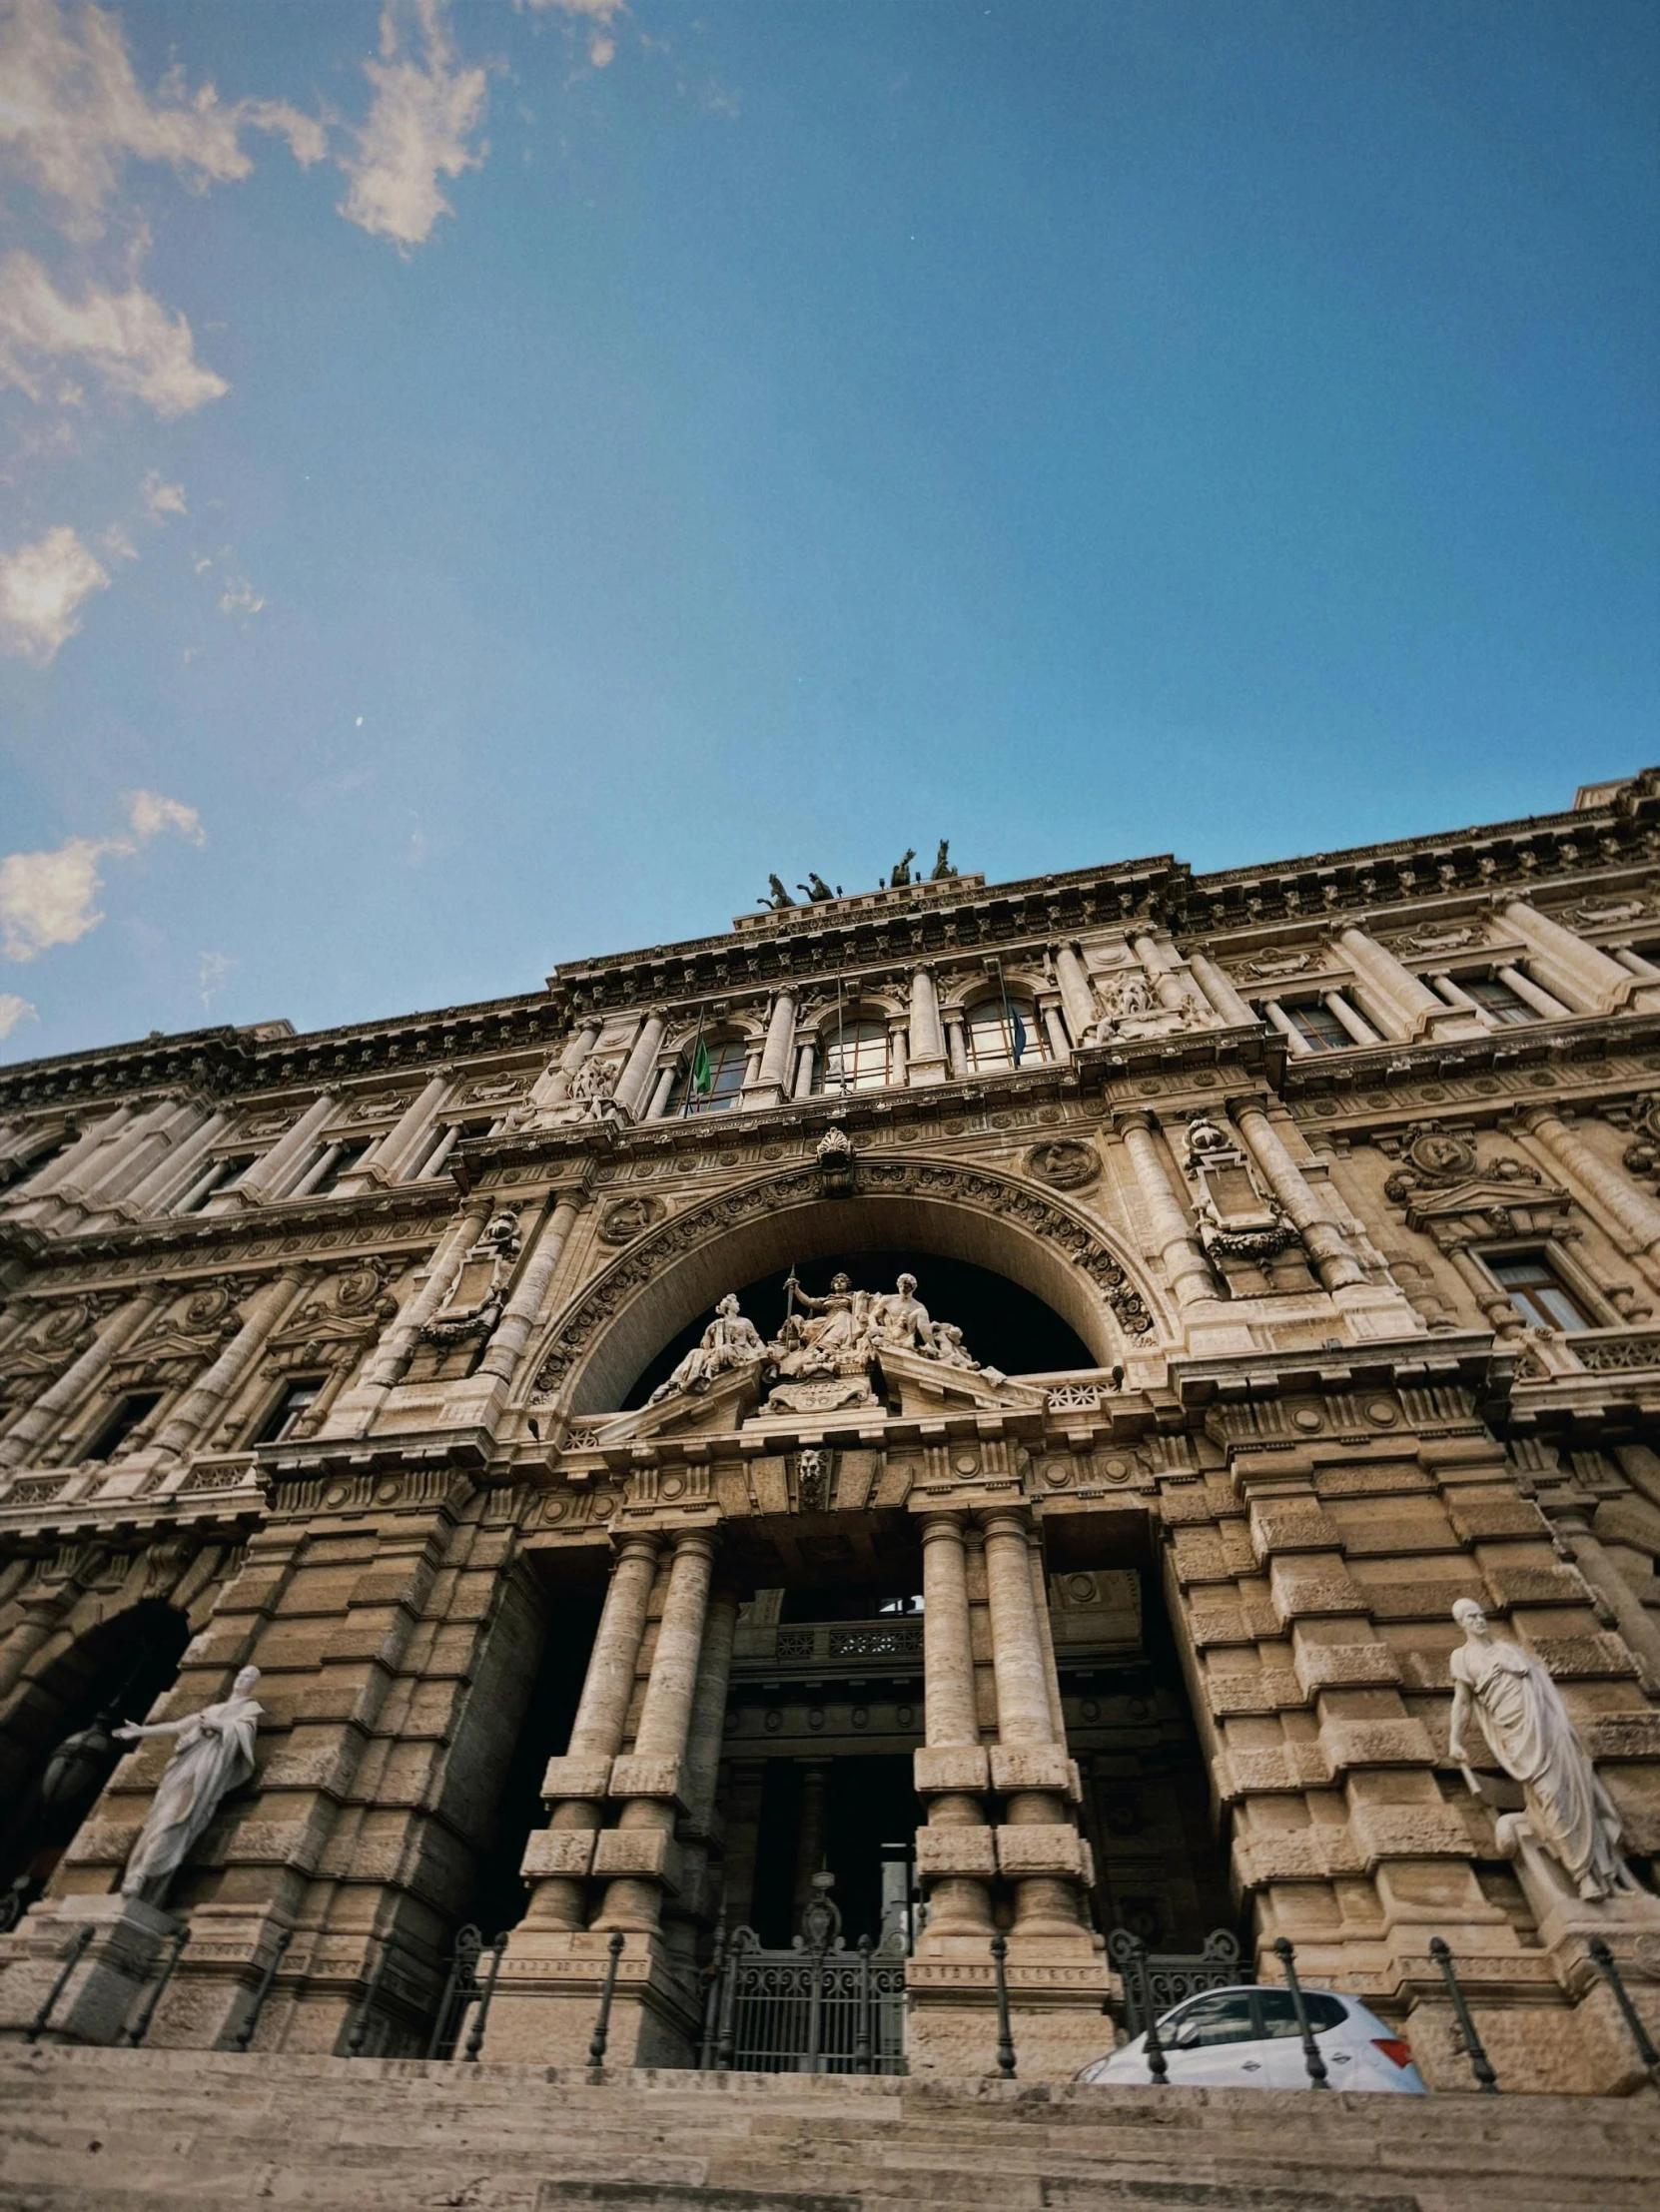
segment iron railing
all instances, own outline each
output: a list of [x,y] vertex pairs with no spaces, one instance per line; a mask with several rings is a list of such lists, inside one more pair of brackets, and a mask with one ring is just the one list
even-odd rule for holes
[[720,1953],[713,1975],[701,2063],[722,2071],[901,2074],[905,2072],[905,1958],[902,1950],[875,1951],[867,1934],[850,1953],[840,1933],[840,1912],[828,1896],[828,1876],[815,1876],[815,1893],[802,1915],[802,1930],[788,1950],[766,1950],[752,1928],[740,1927]]
[[1200,1954],[1151,1952],[1138,1936],[1123,1928],[1112,1930],[1107,1937],[1110,1961],[1123,1977],[1125,1993],[1125,2024],[1132,2037],[1142,2032],[1156,2019],[1193,1994],[1255,1980],[1255,1974],[1242,1962],[1240,1942],[1230,1931],[1220,1928],[1207,1937]]

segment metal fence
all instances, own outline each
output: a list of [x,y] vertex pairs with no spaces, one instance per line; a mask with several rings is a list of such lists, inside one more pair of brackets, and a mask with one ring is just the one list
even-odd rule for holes
[[840,1913],[827,1895],[828,1881],[821,1875],[802,1917],[802,1931],[788,1950],[765,1950],[753,1928],[741,1927],[724,1947],[712,1973],[701,2060],[703,2067],[774,2072],[905,2073],[905,1956],[902,1948],[875,1949],[866,1935],[850,1953],[840,1933]]
[[1120,1927],[1108,1935],[1109,1958],[1124,1980],[1126,2027],[1132,2037],[1142,2032],[1150,2022],[1197,1992],[1255,1980],[1254,1973],[1242,1962],[1240,1943],[1226,1928],[1213,1931],[1198,1954],[1161,1953],[1149,1951],[1139,1937]]

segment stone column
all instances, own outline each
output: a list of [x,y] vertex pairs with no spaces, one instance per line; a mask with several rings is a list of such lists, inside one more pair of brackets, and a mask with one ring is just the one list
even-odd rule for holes
[[1056,979],[1061,993],[1067,1021],[1075,1045],[1082,1044],[1087,1032],[1098,1016],[1094,997],[1076,944],[1069,942],[1056,946],[1053,957]]
[[1189,966],[1214,1009],[1231,1026],[1255,1025],[1258,1019],[1221,967],[1207,954],[1195,950],[1188,955]]
[[782,1104],[786,1093],[795,1023],[795,995],[789,990],[780,990],[775,996],[769,1016],[756,1084],[745,1104],[765,1106]]
[[1482,1267],[1467,1243],[1461,1242],[1445,1247],[1449,1258],[1470,1292],[1477,1306],[1499,1339],[1506,1341],[1518,1340],[1525,1332],[1525,1322],[1510,1297]]
[[709,1601],[683,1765],[681,1792],[685,1810],[682,1838],[683,1882],[679,1912],[671,1922],[677,1946],[690,1964],[695,1947],[695,1926],[713,1924],[719,1909],[719,1883],[710,1876],[709,1863],[719,1766],[724,1745],[725,1720],[739,1606],[734,1590],[716,1588]]
[[908,1080],[908,1028],[904,1018],[896,1017],[889,1021],[889,1083],[896,1088],[904,1087]]
[[1041,1535],[1035,1526],[1028,1531],[1030,1569],[1033,1587],[1033,1601],[1044,1662],[1046,1689],[1050,1706],[1052,1741],[1064,1745],[1067,1738],[1050,1614],[1048,1577]]
[[1521,1126],[1536,1140],[1582,1194],[1588,1195],[1611,1220],[1617,1240],[1628,1253],[1652,1260],[1660,1248],[1660,1206],[1619,1171],[1603,1161],[1591,1146],[1571,1128],[1558,1108],[1541,1106],[1524,1112]]
[[666,1114],[677,1072],[674,1063],[670,1062],[657,1070],[655,1081],[644,1116],[648,1120],[662,1119]]
[[366,1176],[370,1182],[384,1184],[403,1181],[418,1154],[435,1115],[448,1096],[452,1079],[445,1075],[434,1076],[394,1125],[359,1163],[353,1174]]
[[495,1377],[510,1384],[528,1339],[543,1310],[550,1283],[576,1218],[587,1199],[580,1190],[553,1193],[552,1212],[545,1217],[478,1367],[479,1374]]
[[184,1101],[174,1099],[165,1101],[128,1126],[121,1140],[108,1148],[107,1156],[94,1162],[94,1171],[86,1177],[85,1200],[94,1210],[105,1211],[150,1173],[163,1153],[170,1153],[180,1132],[189,1128],[202,1109]]
[[340,1100],[326,1092],[254,1162],[234,1186],[237,1205],[251,1205],[283,1196],[291,1180],[297,1178],[324,1126],[339,1109]]
[[1600,1597],[1613,1615],[1621,1635],[1637,1659],[1648,1691],[1660,1690],[1660,1626],[1591,1529],[1585,1511],[1578,1508],[1548,1510],[1550,1520],[1567,1542],[1568,1554],[1594,1592]]
[[284,1268],[260,1289],[250,1301],[239,1330],[194,1385],[188,1389],[155,1435],[155,1448],[163,1455],[177,1456],[190,1449],[207,1425],[219,1414],[291,1304],[306,1271],[299,1265]]
[[[553,1801],[548,1832],[532,1832],[525,1857],[525,1874],[534,1884],[526,1919],[537,1926],[577,1929],[583,1925],[584,1880],[592,1855],[592,1835],[599,1830],[613,1764],[621,1746],[659,1555],[659,1538],[653,1533],[636,1533],[620,1539],[566,1754],[550,1762],[543,1781],[543,1798]],[[583,1842],[560,1844],[558,1839],[579,1837]]]
[[530,1105],[536,1106],[560,1103],[568,1099],[573,1077],[595,1046],[604,1026],[601,1018],[590,1017],[572,1031],[557,1061],[537,1081],[530,1095]]
[[1495,968],[1495,976],[1541,1019],[1552,1021],[1570,1019],[1575,1010],[1544,990],[1523,970],[1512,964],[1506,964]]
[[[990,1773],[978,1725],[963,1516],[952,1512],[928,1514],[921,1522],[924,1603],[925,1749],[914,1758],[916,1788],[927,1801],[926,1830],[957,1833],[919,1840],[918,1856],[923,1871],[930,1874],[930,1933],[987,1935],[991,1928],[989,1881],[995,1861],[984,1800]],[[970,1839],[960,1832],[980,1832]]]
[[1071,1043],[1066,1031],[1060,1000],[1055,994],[1044,994],[1037,999],[1038,1011],[1051,1054],[1056,1063],[1063,1065],[1070,1059]]
[[1488,1012],[1458,985],[1454,978],[1445,970],[1428,971],[1428,981],[1437,994],[1450,1006],[1478,1014],[1490,1029],[1498,1026]]
[[1389,951],[1358,926],[1346,925],[1334,930],[1332,942],[1344,953],[1358,981],[1365,987],[1375,1013],[1381,1015],[1385,1028],[1405,1042],[1422,1038],[1484,1035],[1484,1026],[1449,1008]]
[[1316,1050],[1294,1026],[1277,998],[1270,998],[1263,1002],[1263,1015],[1284,1040],[1288,1054],[1292,1057],[1307,1057]]
[[479,1238],[490,1211],[488,1200],[479,1196],[450,1226],[435,1248],[423,1281],[382,1336],[358,1381],[339,1399],[323,1433],[367,1435],[412,1358],[421,1330],[438,1310],[462,1263],[465,1252]]
[[946,1052],[934,976],[928,968],[920,967],[912,972],[910,987],[909,1083],[914,1086],[939,1084],[945,1081],[947,1072]]
[[1323,1004],[1344,1031],[1359,1046],[1374,1046],[1384,1041],[1350,1004],[1342,992],[1334,990],[1320,994]]
[[1649,982],[1660,984],[1660,968],[1639,953],[1630,945],[1610,945],[1605,950],[1631,974]]
[[1335,1225],[1326,1216],[1315,1193],[1281,1141],[1263,1106],[1255,1101],[1239,1101],[1233,1113],[1246,1144],[1288,1219],[1298,1232],[1323,1288],[1329,1293],[1364,1281],[1364,1270]]
[[168,1199],[176,1195],[229,1124],[229,1115],[216,1110],[178,1142],[115,1202],[111,1209],[126,1220],[144,1219],[165,1211]]
[[1585,1013],[1608,1014],[1628,1004],[1647,1011],[1660,1004],[1660,995],[1644,987],[1621,965],[1579,935],[1523,899],[1511,899],[1498,904],[1497,913],[1523,941],[1545,987]]
[[644,1018],[617,1083],[614,1098],[619,1109],[638,1119],[666,1029],[666,1013],[661,1009],[653,1009]]
[[966,1080],[970,1073],[965,1033],[965,1018],[962,1009],[952,1008],[943,1015],[948,1067],[951,1079],[955,1081]]
[[61,1202],[92,1211],[96,1206],[98,1192],[124,1169],[135,1156],[141,1155],[147,1139],[177,1110],[177,1100],[168,1100],[134,1111],[112,1129],[106,1140],[90,1150],[73,1169],[58,1179],[53,1194]]
[[1178,959],[1173,949],[1146,932],[1135,935],[1131,940],[1132,948],[1143,967],[1159,1001],[1168,1010],[1177,1011],[1193,1003],[1191,996],[1172,964]]
[[[624,1800],[616,1834],[633,1841],[615,1845],[615,1875],[609,1882],[595,1927],[651,1933],[657,1929],[677,1804],[683,1803],[683,1767],[717,1541],[712,1530],[692,1529],[675,1537],[667,1592],[632,1752],[612,1766],[611,1795]],[[602,1864],[603,1840],[595,1871],[611,1871]]]
[[1131,1160],[1158,1256],[1174,1299],[1183,1309],[1218,1296],[1216,1284],[1185,1207],[1176,1198],[1150,1114],[1138,1108],[1120,1116],[1116,1133],[1121,1136]]
[[813,1876],[822,1869],[826,1847],[828,1768],[822,1761],[803,1764],[792,1897],[792,1935],[800,1923],[802,1914],[813,1893]]
[[792,1096],[797,1100],[806,1099],[812,1095],[817,1056],[817,1045],[814,1039],[808,1038],[800,1047]]
[[0,1470],[21,1466],[48,1436],[60,1418],[70,1414],[112,1364],[121,1351],[155,1311],[163,1295],[159,1290],[144,1292],[126,1302],[106,1320],[89,1345],[49,1387],[17,1418],[0,1442]]
[[74,1141],[11,1194],[11,1201],[26,1209],[22,1217],[29,1218],[38,1201],[54,1198],[60,1189],[89,1165],[93,1155],[104,1142],[118,1133],[133,1117],[133,1107],[121,1106],[93,1122]]
[[[989,1607],[998,1704],[998,1748],[991,1761],[993,1785],[1004,1796],[1007,1829],[1071,1829],[1066,1809],[1068,1771],[1064,1744],[1055,1739],[1045,1651],[1034,1600],[1028,1516],[1022,1507],[986,1509],[979,1516],[984,1535]],[[1068,1848],[1036,1852],[999,1833],[999,1863],[1036,1864],[1049,1857],[1054,1870],[1017,1873],[1016,1935],[1080,1934],[1074,1886],[1081,1866],[1075,1830]]]

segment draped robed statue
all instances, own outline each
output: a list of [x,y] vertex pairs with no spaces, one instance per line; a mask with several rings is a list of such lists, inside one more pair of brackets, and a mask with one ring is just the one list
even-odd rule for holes
[[113,1732],[119,1741],[132,1742],[151,1737],[172,1736],[179,1740],[122,1876],[121,1893],[160,1908],[172,1878],[205,1832],[223,1799],[255,1772],[254,1742],[263,1710],[253,1696],[261,1672],[250,1665],[237,1674],[230,1697],[176,1721],[120,1727]]

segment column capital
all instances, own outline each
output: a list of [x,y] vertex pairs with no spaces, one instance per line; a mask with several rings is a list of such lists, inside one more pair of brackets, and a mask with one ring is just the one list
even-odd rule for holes
[[1024,1544],[1033,1526],[1031,1510],[1027,1504],[1006,1503],[974,1509],[974,1520],[987,1537],[1005,1533],[1019,1536]]
[[656,1562],[662,1549],[662,1533],[654,1530],[631,1530],[624,1532],[612,1532],[613,1561],[613,1568],[629,1558],[647,1559]]

